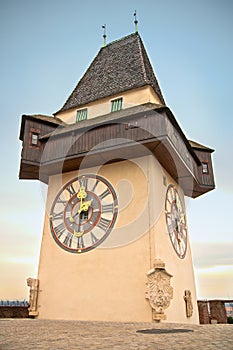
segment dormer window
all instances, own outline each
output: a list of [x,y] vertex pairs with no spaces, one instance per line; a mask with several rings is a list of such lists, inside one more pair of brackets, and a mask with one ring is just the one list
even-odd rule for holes
[[79,110],[77,112],[76,118],[76,122],[79,122],[87,119],[87,108]]
[[122,109],[123,102],[123,98],[117,98],[119,99],[112,100],[111,103],[111,112],[114,112]]

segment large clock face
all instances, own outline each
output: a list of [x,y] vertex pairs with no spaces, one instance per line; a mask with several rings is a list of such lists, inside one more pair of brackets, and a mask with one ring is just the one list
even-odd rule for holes
[[168,231],[173,247],[177,254],[180,258],[184,258],[186,253],[187,247],[187,229],[185,213],[183,205],[179,195],[173,184],[168,186],[166,197],[165,208],[167,227]]
[[68,182],[58,193],[52,205],[50,212],[50,226],[53,237],[58,245],[69,252],[80,253],[88,251],[100,245],[107,237],[111,231],[115,223],[118,212],[118,203],[116,194],[114,188],[107,180],[100,176],[88,174],[80,176]]

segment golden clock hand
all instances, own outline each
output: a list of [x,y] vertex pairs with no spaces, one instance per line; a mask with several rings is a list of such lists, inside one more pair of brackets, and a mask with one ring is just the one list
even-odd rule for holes
[[87,201],[82,204],[82,209],[83,211],[87,211],[88,210],[93,199],[92,199],[88,201]]
[[79,199],[83,199],[86,198],[87,194],[84,185],[83,187],[83,183],[80,187],[78,194],[77,192],[77,196]]
[[82,236],[84,233],[84,231],[78,231],[80,232],[74,231],[74,236],[78,238],[82,237]]
[[87,196],[86,190],[85,189],[85,185],[84,187],[83,182],[82,180],[81,185],[79,191],[77,194],[77,198],[80,199],[80,208],[78,212],[79,212],[80,214],[83,209],[83,198],[84,200]]

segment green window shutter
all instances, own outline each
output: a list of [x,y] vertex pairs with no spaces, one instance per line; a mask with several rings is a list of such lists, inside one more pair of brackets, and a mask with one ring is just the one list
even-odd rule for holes
[[111,101],[111,112],[114,112],[122,109],[123,100],[124,99],[121,98]]
[[76,122],[82,121],[87,119],[87,108],[80,110],[77,111],[76,119]]

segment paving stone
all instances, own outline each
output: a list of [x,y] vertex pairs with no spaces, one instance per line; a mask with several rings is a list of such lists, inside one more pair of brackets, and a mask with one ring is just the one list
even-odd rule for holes
[[[100,322],[65,321],[61,320],[5,319],[0,319],[0,350],[80,350],[119,350],[192,350],[196,349],[201,350],[233,350],[233,325],[192,325],[176,324],[134,323]],[[146,330],[146,333],[139,333],[140,330]]]

